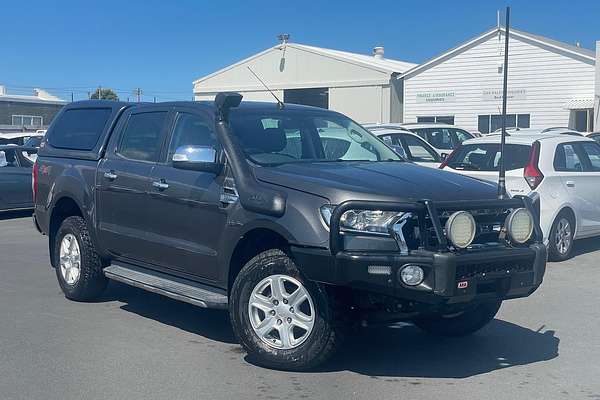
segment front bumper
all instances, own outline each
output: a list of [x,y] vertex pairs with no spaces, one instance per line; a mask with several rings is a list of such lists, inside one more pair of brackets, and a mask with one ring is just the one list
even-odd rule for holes
[[[508,299],[528,296],[536,290],[542,282],[545,271],[546,259],[546,247],[538,242],[526,248],[507,248],[458,253],[449,252],[441,253],[426,251],[415,251],[405,256],[392,253],[379,254],[355,252],[340,252],[334,256],[328,250],[293,247],[292,252],[296,261],[307,278],[316,281],[390,296],[404,300],[433,304],[452,304],[491,299]],[[408,264],[419,265],[425,270],[424,282],[417,286],[408,286],[402,283],[400,276],[401,269]],[[369,266],[390,266],[390,274],[369,274]]]
[[[330,219],[330,249],[292,247],[292,252],[300,268],[308,278],[320,282],[348,287],[391,296],[400,299],[432,304],[458,304],[478,300],[519,298],[527,296],[535,291],[543,280],[547,256],[546,248],[543,244],[538,214],[534,203],[527,196],[506,200],[480,200],[474,201],[397,203],[350,201],[336,207]],[[530,244],[526,246],[515,246],[499,244],[457,251],[449,248],[438,214],[438,210],[473,210],[489,208],[510,208],[525,207],[534,215],[534,235]],[[426,219],[434,226],[436,246],[423,245],[419,249],[404,252],[386,251],[375,241],[371,251],[360,251],[345,249],[349,238],[341,234],[340,223],[341,214],[350,209],[393,210],[418,213],[421,227]],[[416,286],[405,286],[400,277],[400,271],[409,263],[423,268],[425,275],[423,282]]]

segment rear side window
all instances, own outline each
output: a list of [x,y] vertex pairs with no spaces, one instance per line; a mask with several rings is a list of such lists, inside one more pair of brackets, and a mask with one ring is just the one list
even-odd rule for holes
[[[474,144],[464,145],[458,148],[453,154],[447,165],[452,168],[458,170],[487,171],[498,171],[500,158],[500,144]],[[524,168],[528,161],[530,156],[531,146],[527,145],[505,144],[505,167],[507,171]]]
[[117,153],[126,158],[133,160],[154,162],[158,161],[161,149],[163,128],[167,116],[167,112],[162,111],[158,112],[152,112],[133,114],[130,116],[120,142]]
[[83,150],[88,151],[93,149],[96,145],[110,117],[112,110],[109,108],[87,108],[85,109],[70,109],[65,111],[56,122],[47,139],[48,143],[53,147],[72,150]]
[[579,157],[576,151],[575,145],[571,143],[561,144],[557,146],[553,164],[556,171],[567,172],[583,172],[583,166]]

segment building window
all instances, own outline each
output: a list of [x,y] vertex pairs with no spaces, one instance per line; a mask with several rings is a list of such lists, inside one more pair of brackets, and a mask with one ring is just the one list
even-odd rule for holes
[[[478,115],[478,129],[480,133],[486,134],[498,131],[500,131],[502,126],[502,115],[495,114],[493,115]],[[530,114],[507,114],[507,118],[506,125],[507,129],[518,127],[519,128],[530,128]]]
[[417,123],[439,123],[443,124],[454,125],[454,116],[418,116],[417,119]]
[[304,88],[302,89],[284,89],[284,102],[288,103],[312,106],[328,109],[329,104],[328,97],[328,88]]
[[573,124],[572,128],[579,132],[591,132],[593,129],[593,109],[583,109],[579,110],[571,110]]
[[12,125],[27,126],[40,126],[40,128],[43,124],[43,117],[41,116],[23,115],[12,115]]

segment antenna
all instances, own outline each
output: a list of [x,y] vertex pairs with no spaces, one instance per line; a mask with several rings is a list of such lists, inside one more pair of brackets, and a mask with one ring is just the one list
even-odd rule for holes
[[509,34],[509,29],[510,7],[506,7],[505,41],[504,68],[502,110],[502,127],[500,149],[499,171],[498,190],[498,199],[505,199],[507,196],[505,178],[505,169],[504,156],[505,146],[507,109],[507,91],[508,69]]
[[247,66],[247,68],[252,74],[266,89],[275,99],[277,101],[278,107],[280,110],[284,108],[284,104],[274,93],[260,78],[250,67],[251,66]]

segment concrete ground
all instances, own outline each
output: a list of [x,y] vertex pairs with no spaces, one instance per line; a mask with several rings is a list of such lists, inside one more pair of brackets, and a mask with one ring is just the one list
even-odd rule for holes
[[46,238],[35,231],[28,216],[11,214],[0,217],[0,398],[5,399],[266,399],[434,399],[600,399],[600,238],[578,242],[575,257],[567,262],[549,265],[545,281],[541,289],[529,298],[506,302],[495,321],[471,338],[439,339],[424,334],[411,325],[403,324],[390,327],[368,328],[353,336],[340,354],[318,370],[308,373],[285,373],[261,368],[251,364],[235,340],[226,313],[202,309],[112,282],[103,298],[93,303],[76,303],[65,299],[49,266]]

